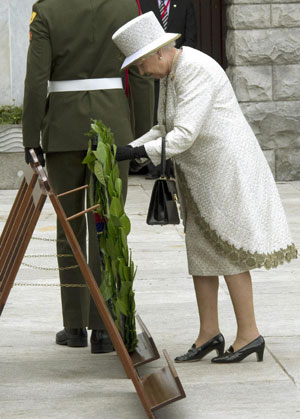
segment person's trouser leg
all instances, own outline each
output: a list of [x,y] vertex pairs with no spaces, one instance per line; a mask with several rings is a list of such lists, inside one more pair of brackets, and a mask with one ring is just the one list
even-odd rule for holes
[[[81,163],[86,153],[84,152],[60,152],[58,153],[48,153],[46,157],[46,161],[49,179],[55,194],[59,194],[63,192],[77,188],[85,184],[86,180],[86,166]],[[89,301],[89,292],[87,288],[71,288],[61,287],[61,293],[63,320],[63,325],[67,328],[81,328],[87,326]],[[58,257],[58,263],[60,270],[59,274],[61,284],[85,284],[85,281],[81,273],[79,268],[65,270],[64,268],[77,265],[77,260],[73,257]],[[85,191],[81,190],[60,198],[60,202],[67,216],[68,217],[83,210],[85,205]],[[84,255],[86,255],[86,226],[85,217],[82,216],[70,222],[70,223]],[[63,230],[59,222],[57,222],[57,255],[74,255],[67,241]]]
[[[89,254],[88,259],[90,268],[97,283],[100,287],[101,279],[101,260],[100,255],[99,240],[97,234],[95,223],[94,214],[89,212],[88,217],[89,244]],[[102,319],[91,296],[90,295],[89,310],[88,328],[96,330],[105,329]]]

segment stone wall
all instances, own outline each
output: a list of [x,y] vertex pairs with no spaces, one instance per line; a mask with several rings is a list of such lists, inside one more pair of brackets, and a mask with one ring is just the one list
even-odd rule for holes
[[263,149],[277,180],[300,180],[300,0],[227,0],[227,18],[228,30],[226,44],[226,49],[228,61],[228,74],[245,115],[252,127]]
[[8,105],[12,104],[21,105],[23,101],[23,94],[27,52],[29,41],[29,23],[32,10],[32,6],[35,0],[0,0],[0,90],[0,105]]
[[[26,60],[29,41],[29,24],[32,11],[32,6],[35,0],[0,0],[0,105],[22,105],[23,100],[24,82],[26,67]],[[13,126],[0,126],[0,189],[15,189],[19,188],[21,181],[25,164],[23,151],[21,127]]]

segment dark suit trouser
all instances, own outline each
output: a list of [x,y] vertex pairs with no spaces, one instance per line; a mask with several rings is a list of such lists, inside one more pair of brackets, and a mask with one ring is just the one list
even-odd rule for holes
[[[63,192],[77,188],[88,183],[90,173],[87,168],[87,166],[81,163],[87,153],[84,151],[76,151],[72,152],[66,152],[48,153],[46,156],[46,162],[49,179],[55,194],[59,194]],[[87,288],[71,288],[61,287],[61,293],[63,320],[64,327],[71,328],[76,328],[87,327],[90,329],[104,329],[102,320],[91,297]],[[99,285],[101,281],[100,270],[100,259],[99,246],[93,213],[89,213],[87,217],[88,225],[88,263],[95,278]],[[86,191],[82,190],[60,198],[60,201],[67,217],[79,212],[85,208],[86,196]],[[80,245],[85,258],[87,253],[86,244],[86,219],[84,215],[70,222],[71,226]],[[69,270],[60,270],[60,280],[61,284],[86,284],[79,268]],[[73,254],[67,241],[63,229],[57,220],[57,255]],[[58,264],[60,268],[77,265],[75,257],[58,257]],[[127,185],[128,165],[126,162],[120,169],[121,176],[124,185],[123,192],[126,197]]]

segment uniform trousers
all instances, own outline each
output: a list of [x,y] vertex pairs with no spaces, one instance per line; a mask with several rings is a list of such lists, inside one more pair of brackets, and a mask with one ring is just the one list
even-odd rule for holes
[[[46,165],[51,186],[55,194],[59,194],[79,187],[88,184],[90,173],[86,165],[82,164],[87,151],[72,151],[68,152],[46,153]],[[104,329],[103,322],[91,297],[88,288],[72,288],[61,287],[61,295],[63,319],[63,325],[67,328],[80,328],[87,327],[90,329]],[[99,245],[93,213],[89,213],[86,218],[84,215],[69,222],[73,230],[85,257],[87,257],[87,232],[88,234],[88,263],[97,283],[101,284]],[[86,201],[89,206],[89,201],[86,196],[86,190],[81,190],[60,198],[60,202],[67,216],[68,217],[84,210]],[[79,268],[67,270],[60,270],[59,276],[61,284],[86,284]],[[73,255],[72,251],[67,241],[63,229],[57,219],[57,255]],[[123,182],[123,194],[125,199],[127,190],[128,162],[119,164],[120,172],[120,176]],[[59,268],[73,266],[77,264],[75,257],[58,257],[58,262]]]

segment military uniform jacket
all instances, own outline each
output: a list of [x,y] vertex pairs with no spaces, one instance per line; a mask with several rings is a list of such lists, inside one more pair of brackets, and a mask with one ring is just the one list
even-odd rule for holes
[[[120,69],[122,60],[119,51],[111,39],[114,32],[121,26],[138,15],[137,0],[93,0],[89,1],[75,0],[41,0],[34,4],[30,27],[30,44],[28,52],[24,97],[23,142],[25,147],[37,147],[40,143],[40,135],[42,131],[42,146],[45,152],[79,151],[87,149],[88,138],[85,134],[90,130],[90,119],[100,119],[111,128],[119,145],[127,144],[133,137],[128,100],[123,89],[119,89],[49,93],[47,97],[48,80],[53,81],[75,80],[80,79],[121,77]],[[129,75],[135,120],[135,130],[137,136],[141,135],[151,127],[153,119],[153,86],[150,80],[139,75],[137,69],[133,68]]]

